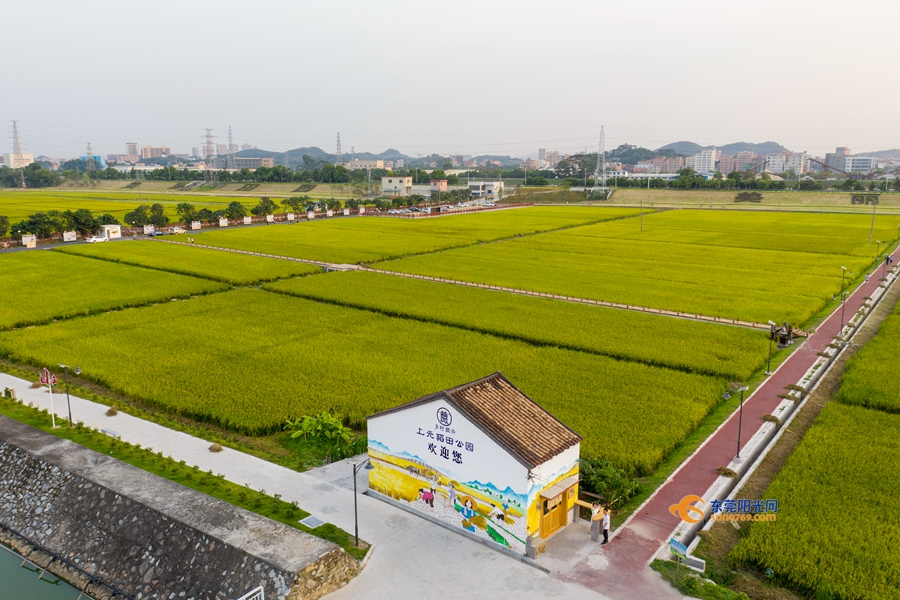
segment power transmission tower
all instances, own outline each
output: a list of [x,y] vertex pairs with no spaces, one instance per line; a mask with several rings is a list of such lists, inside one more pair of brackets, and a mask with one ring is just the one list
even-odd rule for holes
[[337,136],[336,147],[336,158],[335,165],[340,165],[342,161],[342,156],[340,136],[338,132]]
[[86,158],[86,171],[90,172],[96,170],[96,166],[92,149],[90,141],[87,145]]
[[236,169],[236,163],[234,155],[235,149],[233,142],[232,128],[229,125],[228,132],[228,154],[226,160],[226,168],[231,169]]
[[215,172],[216,166],[215,145],[213,141],[215,137],[212,133],[213,130],[209,128],[205,128],[206,133],[205,136],[206,141],[204,147],[206,169],[204,171],[204,180],[211,182],[217,182],[218,178],[216,171]]
[[[24,162],[22,155],[22,148],[18,134],[17,121],[13,120],[13,165],[8,165],[14,168],[20,165]],[[26,188],[24,173],[24,166],[22,166],[20,170],[20,188]]]
[[605,148],[605,135],[604,128],[601,124],[601,129],[598,146],[597,167],[595,177],[594,187],[605,187],[607,178],[606,173]]

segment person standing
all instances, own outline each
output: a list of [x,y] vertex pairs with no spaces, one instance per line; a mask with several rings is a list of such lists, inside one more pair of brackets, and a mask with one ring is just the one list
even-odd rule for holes
[[591,506],[591,541],[598,541],[601,527],[601,506],[595,502]]
[[602,522],[603,537],[604,539],[601,545],[605,545],[609,542],[608,537],[611,517],[609,508],[606,508],[603,515]]

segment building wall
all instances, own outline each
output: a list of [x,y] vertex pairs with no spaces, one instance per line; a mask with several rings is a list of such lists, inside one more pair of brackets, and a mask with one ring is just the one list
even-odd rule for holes
[[844,158],[844,163],[840,168],[849,173],[853,172],[866,173],[873,171],[876,167],[877,158],[869,157],[852,157],[848,156]]
[[392,168],[394,163],[391,163],[391,167],[387,167],[384,160],[364,160],[354,159],[343,164],[343,166],[349,170],[372,169],[379,169]]
[[766,156],[766,160],[765,169],[773,173],[781,173],[785,171],[785,155],[778,153],[780,154],[771,154]]
[[35,162],[34,159],[33,154],[26,154],[23,153],[19,154],[3,154],[3,165],[14,169],[23,168]]
[[[539,536],[541,512],[541,492],[551,487],[567,477],[579,475],[580,445],[575,445],[543,464],[531,470],[531,480],[529,485],[527,501],[527,531],[528,535],[535,538]],[[576,484],[573,496],[564,498],[566,505],[566,511],[570,512],[578,495],[578,488]],[[569,521],[565,524],[571,523],[571,515]]]
[[[526,534],[525,510],[528,494],[528,470],[446,400],[440,397],[433,401],[368,420],[369,457],[375,467],[369,474],[369,488],[399,502],[410,510],[428,515],[453,527],[463,528],[481,537],[524,554]],[[433,502],[426,501],[427,494],[434,494]],[[440,417],[449,414],[449,419]]]
[[715,148],[708,150],[704,150],[694,156],[694,171],[701,172],[715,171],[717,156],[717,152]]
[[412,177],[398,176],[386,176],[382,178],[382,193],[391,196],[400,196],[404,197],[409,196],[412,192]]

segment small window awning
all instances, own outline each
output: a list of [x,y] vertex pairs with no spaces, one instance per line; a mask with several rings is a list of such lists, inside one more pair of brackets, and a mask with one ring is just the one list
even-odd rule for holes
[[575,485],[579,482],[579,478],[577,475],[573,475],[564,479],[552,486],[540,492],[540,496],[546,499],[551,499],[556,497]]

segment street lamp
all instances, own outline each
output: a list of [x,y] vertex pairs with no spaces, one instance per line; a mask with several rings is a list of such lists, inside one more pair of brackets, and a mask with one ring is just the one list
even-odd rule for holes
[[739,427],[737,441],[737,453],[735,461],[739,463],[741,460],[740,454],[741,442],[742,418],[742,412],[744,397],[744,392],[748,390],[750,386],[743,386],[736,390],[740,392],[740,400],[739,423]]
[[839,293],[842,293],[844,289],[844,278],[846,271],[847,270],[845,266],[841,266],[842,272],[842,280],[840,289]]
[[771,367],[772,345],[774,338],[776,325],[777,324],[770,320],[767,322],[770,326],[770,340],[768,358],[767,371],[764,373],[767,375],[772,375]]
[[[66,386],[66,394],[67,398],[68,414],[69,426],[72,428],[73,424],[71,406],[69,392],[68,372],[71,367],[66,365],[60,364],[58,366],[64,370],[64,374]],[[81,369],[76,367],[72,372],[76,375],[81,375]]]
[[845,326],[844,314],[845,310],[845,301],[850,292],[842,292],[841,297],[841,327],[840,332],[842,333]]
[[368,458],[361,463],[352,462],[353,478],[354,506],[354,521],[355,543],[356,547],[359,546],[358,523],[357,494],[357,482],[356,478],[358,471],[364,468],[371,471],[374,467]]

